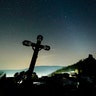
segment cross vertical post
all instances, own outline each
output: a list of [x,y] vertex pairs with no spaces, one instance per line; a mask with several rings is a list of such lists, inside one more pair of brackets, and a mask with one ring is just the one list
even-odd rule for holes
[[43,40],[43,36],[42,35],[38,35],[37,37],[37,41],[38,42],[34,43],[30,41],[26,40],[23,41],[23,45],[27,46],[31,46],[34,51],[33,56],[31,60],[31,62],[29,68],[27,72],[28,78],[31,78],[35,65],[38,55],[38,53],[41,49],[48,50],[46,51],[50,50],[50,46],[45,45],[41,45],[41,41]]

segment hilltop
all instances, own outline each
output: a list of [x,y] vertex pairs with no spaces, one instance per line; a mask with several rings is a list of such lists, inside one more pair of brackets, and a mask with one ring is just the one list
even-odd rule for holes
[[57,70],[50,75],[59,74],[65,73],[68,72],[66,73],[74,72],[78,74],[91,75],[95,75],[96,73],[96,59],[92,56],[94,55],[88,54],[90,55],[86,58],[82,60],[81,60],[74,64],[66,67],[60,68],[62,69]]

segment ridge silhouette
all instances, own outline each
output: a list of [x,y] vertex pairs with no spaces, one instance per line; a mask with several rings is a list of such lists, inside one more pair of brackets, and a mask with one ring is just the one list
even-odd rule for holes
[[[61,70],[61,72],[65,72],[69,70],[74,71],[77,69],[80,75],[81,73],[84,74],[88,75],[86,74],[91,75],[93,74],[94,76],[96,73],[96,69],[95,71],[96,67],[96,59],[92,56],[94,55],[88,54],[90,55],[86,58],[82,60],[81,60],[78,62],[74,64],[68,66],[60,69],[55,72],[59,73]],[[53,72],[54,74],[56,73],[54,72]]]

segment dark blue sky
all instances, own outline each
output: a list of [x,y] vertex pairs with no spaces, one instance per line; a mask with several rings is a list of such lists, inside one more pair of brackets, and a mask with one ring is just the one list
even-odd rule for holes
[[40,52],[36,65],[63,65],[63,66],[72,64],[76,62],[81,59],[86,58],[89,54],[93,54],[94,57],[96,57],[96,31],[96,0],[0,0],[0,54],[1,52],[0,59],[0,68],[3,69],[7,68],[10,69],[17,69],[24,68],[28,67],[30,62],[31,56],[33,54],[33,50],[22,45],[22,41],[26,39],[31,41],[36,42],[36,38],[38,34],[44,35],[44,39],[42,43],[43,44],[47,45],[46,44],[50,45],[51,49],[49,52],[44,51]]

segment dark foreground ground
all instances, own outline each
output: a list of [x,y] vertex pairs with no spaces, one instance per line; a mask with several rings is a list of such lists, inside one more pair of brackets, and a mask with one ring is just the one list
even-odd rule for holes
[[49,78],[42,80],[44,79],[40,79],[36,81],[32,82],[32,80],[26,80],[22,82],[21,80],[18,84],[18,82],[14,82],[14,78],[7,78],[5,79],[1,79],[0,82],[0,96],[85,96],[83,95],[88,96],[96,96],[96,87],[94,83],[92,82],[88,82],[83,80],[83,78],[79,83],[75,78],[74,81],[71,77],[71,80],[63,79],[64,80],[53,78],[55,79]]

